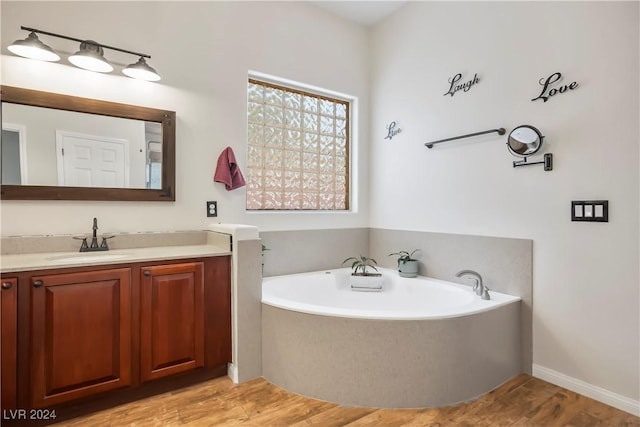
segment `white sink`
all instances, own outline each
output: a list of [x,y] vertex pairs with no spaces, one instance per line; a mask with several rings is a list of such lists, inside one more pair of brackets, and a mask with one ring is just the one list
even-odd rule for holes
[[48,261],[61,262],[96,262],[116,260],[127,258],[131,255],[129,254],[97,253],[93,253],[89,254],[85,253],[77,253],[79,254],[58,256],[47,258]]

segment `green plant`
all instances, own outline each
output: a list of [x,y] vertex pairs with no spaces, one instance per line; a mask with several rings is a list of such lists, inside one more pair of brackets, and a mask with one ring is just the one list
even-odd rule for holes
[[415,253],[419,251],[419,249],[414,250],[410,252],[406,251],[401,251],[394,253],[389,254],[389,256],[398,256],[397,263],[398,261],[398,265],[401,263],[405,263],[409,261],[417,261],[413,256]]
[[[376,267],[377,263],[374,259],[370,258],[360,255],[360,258],[354,257],[350,257],[346,259],[342,262],[342,266],[343,265],[348,262],[352,262],[351,267],[353,271],[352,275],[363,275],[363,276],[375,274],[368,271],[368,267],[376,271],[378,271]],[[358,273],[359,269],[362,272]]]

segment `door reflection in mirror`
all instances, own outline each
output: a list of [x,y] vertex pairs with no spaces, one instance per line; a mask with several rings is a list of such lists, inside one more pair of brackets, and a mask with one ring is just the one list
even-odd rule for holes
[[26,160],[26,130],[24,126],[3,122],[0,141],[1,173],[0,184],[5,185],[26,185],[28,182]]
[[2,175],[1,184],[5,184],[21,185],[20,155],[19,147],[20,139],[19,133],[12,130],[8,130],[2,129],[1,151],[2,161]]
[[[3,131],[2,136],[2,185],[78,186],[121,188],[162,189],[162,124],[154,122],[38,107],[2,102]],[[17,132],[21,127],[25,132]],[[26,133],[30,137],[27,144]]]

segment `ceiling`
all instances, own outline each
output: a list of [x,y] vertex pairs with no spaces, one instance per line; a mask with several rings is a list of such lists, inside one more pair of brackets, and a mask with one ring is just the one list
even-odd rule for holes
[[394,1],[311,1],[309,2],[332,13],[365,26],[369,26],[374,24],[388,16],[405,4],[406,0],[398,0]]

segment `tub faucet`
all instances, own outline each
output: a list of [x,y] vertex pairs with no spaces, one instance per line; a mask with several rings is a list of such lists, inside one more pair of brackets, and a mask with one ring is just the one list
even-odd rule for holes
[[[485,288],[482,278],[480,274],[472,270],[461,270],[454,275],[460,278],[467,276],[471,276],[470,278],[474,280],[473,291],[484,299],[488,299],[488,292],[485,292]],[[487,298],[484,298],[486,294]]]

